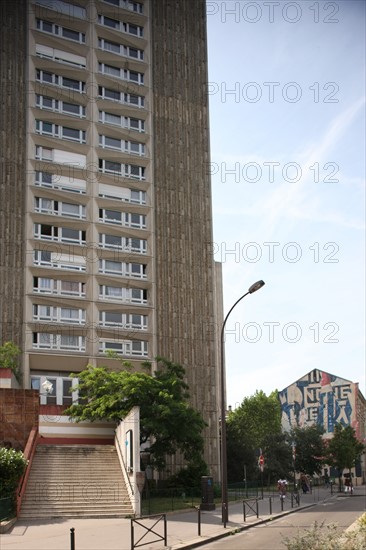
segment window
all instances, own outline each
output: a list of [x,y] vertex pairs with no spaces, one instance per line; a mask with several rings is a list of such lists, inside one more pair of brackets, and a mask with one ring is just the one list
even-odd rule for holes
[[146,217],[145,215],[135,214],[136,213],[133,213],[129,214],[129,224],[131,227],[142,228],[146,228]]
[[57,85],[61,87],[74,90],[80,92],[85,92],[85,82],[57,75],[58,74],[51,73],[41,70],[36,70],[36,80],[43,83],[49,83],[47,84]]
[[67,28],[58,25],[41,19],[37,19],[36,24],[37,22],[37,30],[48,33],[81,43],[85,43],[85,33],[84,33]]
[[141,73],[127,69],[121,69],[118,67],[113,66],[103,63],[99,63],[99,72],[103,74],[109,75],[117,78],[136,83],[140,85],[144,84],[144,77],[143,73]]
[[128,288],[122,287],[117,287],[105,285],[99,285],[99,297],[104,300],[120,302],[128,303],[141,304],[147,304],[147,290],[143,289]]
[[47,224],[34,224],[34,237],[37,239],[65,242],[70,242],[80,244],[85,244],[85,237],[86,239],[85,231],[69,228],[52,226]]
[[106,3],[109,4],[138,13],[142,14],[143,12],[143,4],[129,0],[102,0]]
[[146,192],[142,191],[131,190],[131,202],[132,202],[140,204],[146,204]]
[[101,159],[99,159],[99,168],[101,172],[106,173],[121,175],[122,175],[122,167],[121,163],[114,162]]
[[103,311],[99,313],[99,321],[102,326],[118,326],[124,328],[129,329],[133,328],[141,330],[147,330],[147,316],[138,314],[127,314],[116,312],[109,312]]
[[99,145],[104,148],[114,149],[119,150],[123,150],[123,147],[124,141],[120,139],[117,139],[110,137],[102,135],[99,135]]
[[130,57],[134,59],[143,60],[144,56],[143,50],[129,46],[110,41],[102,38],[98,38],[98,47],[105,51],[109,51],[118,55],[126,57]]
[[125,243],[126,239],[122,237],[113,235],[100,234],[99,237],[99,243],[101,247],[111,249],[116,248],[120,249],[125,248]]
[[105,223],[108,223],[122,225],[122,213],[117,211],[105,209],[99,209],[99,220]]
[[[86,190],[86,181],[73,178],[69,178],[66,176],[57,176],[47,172],[37,171],[35,173],[35,185],[38,186],[48,188],[58,189],[71,192],[85,194]],[[85,212],[85,207],[81,207],[84,208],[84,214]],[[83,214],[82,217],[86,217]]]
[[135,165],[124,165],[125,167],[125,177],[130,177],[135,179],[144,180],[145,178],[145,168],[141,166]]
[[148,356],[148,342],[144,341],[115,341],[101,340],[99,343],[99,349],[100,353],[104,353],[109,350],[115,351],[117,354],[131,356]]
[[58,281],[59,285],[58,286],[60,290],[59,291],[60,295],[81,296],[85,296],[85,283],[84,283],[77,281]]
[[139,278],[141,279],[146,278],[146,265],[142,264],[126,263],[122,262],[118,262],[110,260],[105,260],[103,259],[99,261],[99,273],[103,274],[116,275],[121,275],[127,277]]
[[121,126],[123,117],[119,115],[116,115],[102,111],[99,111],[99,121],[103,123],[111,124],[119,126]]
[[73,351],[85,351],[85,337],[71,334],[58,334],[44,333],[35,332],[33,335],[33,348],[38,349],[64,350]]
[[85,297],[85,283],[78,281],[66,281],[40,277],[33,277],[33,292],[38,293],[47,294],[51,294],[67,296],[72,296]]
[[50,110],[55,112],[59,112],[71,115],[80,117],[81,118],[85,117],[85,107],[81,105],[66,102],[62,101],[56,100],[50,97],[36,94],[36,104],[40,109],[45,110]]
[[36,0],[36,4],[42,5],[49,9],[57,11],[59,13],[65,14],[71,17],[76,17],[82,19],[86,19],[87,14],[86,9],[74,4],[70,3],[61,1],[63,0]]
[[139,95],[135,94],[126,93],[111,89],[100,86],[99,89],[99,97],[109,100],[116,101],[120,103],[126,104],[137,107],[142,108],[144,107],[144,97]]
[[58,252],[54,252],[35,249],[34,252],[34,256],[33,265],[52,268],[55,269],[60,269],[76,271],[86,271],[86,261],[85,257],[77,255],[73,253],[67,254],[62,254]]
[[131,178],[141,180],[145,180],[145,168],[141,166],[136,165],[122,164],[102,159],[99,159],[99,168],[101,172],[120,175],[127,178]]
[[123,32],[136,36],[141,37],[143,37],[143,27],[130,23],[123,23],[122,26]]
[[98,15],[98,23],[100,24],[116,30],[122,30],[121,23],[119,20],[113,19],[103,15]]

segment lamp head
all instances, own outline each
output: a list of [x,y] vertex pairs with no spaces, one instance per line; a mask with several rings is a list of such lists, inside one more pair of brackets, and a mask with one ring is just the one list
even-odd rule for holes
[[53,390],[53,384],[49,381],[46,379],[41,385],[41,386],[43,390],[46,394],[51,394]]
[[250,286],[248,290],[249,293],[253,293],[258,290],[265,285],[265,282],[262,280],[260,280]]

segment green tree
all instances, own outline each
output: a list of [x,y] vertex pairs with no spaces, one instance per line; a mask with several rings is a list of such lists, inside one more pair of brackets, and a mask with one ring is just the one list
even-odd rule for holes
[[18,362],[21,351],[19,347],[12,342],[9,341],[4,343],[4,344],[0,346],[0,368],[7,368],[11,369],[17,379],[19,380],[20,376]]
[[293,471],[292,449],[289,443],[287,434],[281,433],[268,433],[264,438],[262,445],[262,451],[265,458],[265,462],[264,473],[266,476],[268,484],[276,482],[280,478],[288,478]]
[[21,451],[16,451],[10,448],[0,447],[0,495],[4,497],[7,496],[12,495],[17,487],[21,477],[25,471],[27,465],[27,461]]
[[291,437],[296,446],[296,456],[295,467],[297,472],[303,472],[311,476],[315,474],[320,474],[321,472],[325,457],[325,445],[322,437],[324,430],[320,425],[314,425],[301,428],[297,427],[292,430]]
[[350,425],[345,427],[340,424],[336,424],[333,437],[327,442],[326,451],[327,462],[332,466],[338,469],[339,475],[339,481],[341,486],[341,479],[343,472],[343,470],[347,468],[350,472],[356,461],[361,455],[365,448],[365,446],[357,439],[355,431]]
[[[244,464],[246,467],[248,479],[256,478],[259,474],[259,469],[257,463],[258,454],[261,447],[263,452],[267,440],[268,434],[281,434],[281,414],[280,403],[278,399],[278,392],[274,391],[268,396],[262,391],[256,391],[255,395],[245,398],[239,407],[229,414],[227,421],[228,476],[229,481],[236,481],[243,478]],[[267,459],[265,465],[265,470],[267,466]]]
[[[188,403],[189,394],[187,385],[184,381],[185,369],[180,365],[162,358],[157,358],[157,369],[152,375],[150,371],[140,372],[133,371],[130,363],[122,362],[123,370],[113,371],[103,367],[94,367],[90,366],[79,374],[79,390],[82,396],[81,402],[72,405],[66,412],[77,421],[88,420],[93,421],[102,419],[120,421],[126,416],[133,406],[140,406],[140,427],[141,443],[150,443],[151,465],[162,470],[166,464],[166,455],[173,455],[179,450],[190,465],[201,464],[204,444],[202,433],[206,425],[200,413]],[[143,367],[151,367],[146,362]]]

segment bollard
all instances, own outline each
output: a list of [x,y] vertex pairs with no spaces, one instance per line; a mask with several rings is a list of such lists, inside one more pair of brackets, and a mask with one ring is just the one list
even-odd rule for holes
[[200,507],[197,507],[198,513],[198,536],[201,536],[201,512]]
[[270,515],[272,515],[272,497],[269,497],[269,507]]
[[75,530],[76,529],[72,528],[70,530],[70,550],[75,550]]
[[280,497],[281,507],[281,511],[283,511],[284,507],[284,498]]

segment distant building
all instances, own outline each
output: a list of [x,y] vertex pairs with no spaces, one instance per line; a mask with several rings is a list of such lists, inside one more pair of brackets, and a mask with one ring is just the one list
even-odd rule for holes
[[[281,421],[283,431],[289,431],[296,427],[311,426],[317,424],[325,429],[324,438],[328,439],[333,436],[335,425],[340,424],[344,426],[350,426],[355,429],[356,435],[359,440],[364,442],[366,437],[366,401],[357,383],[320,370],[314,369],[296,381],[279,392],[282,417]],[[364,477],[365,467],[365,454],[362,463],[356,469],[356,477]]]

